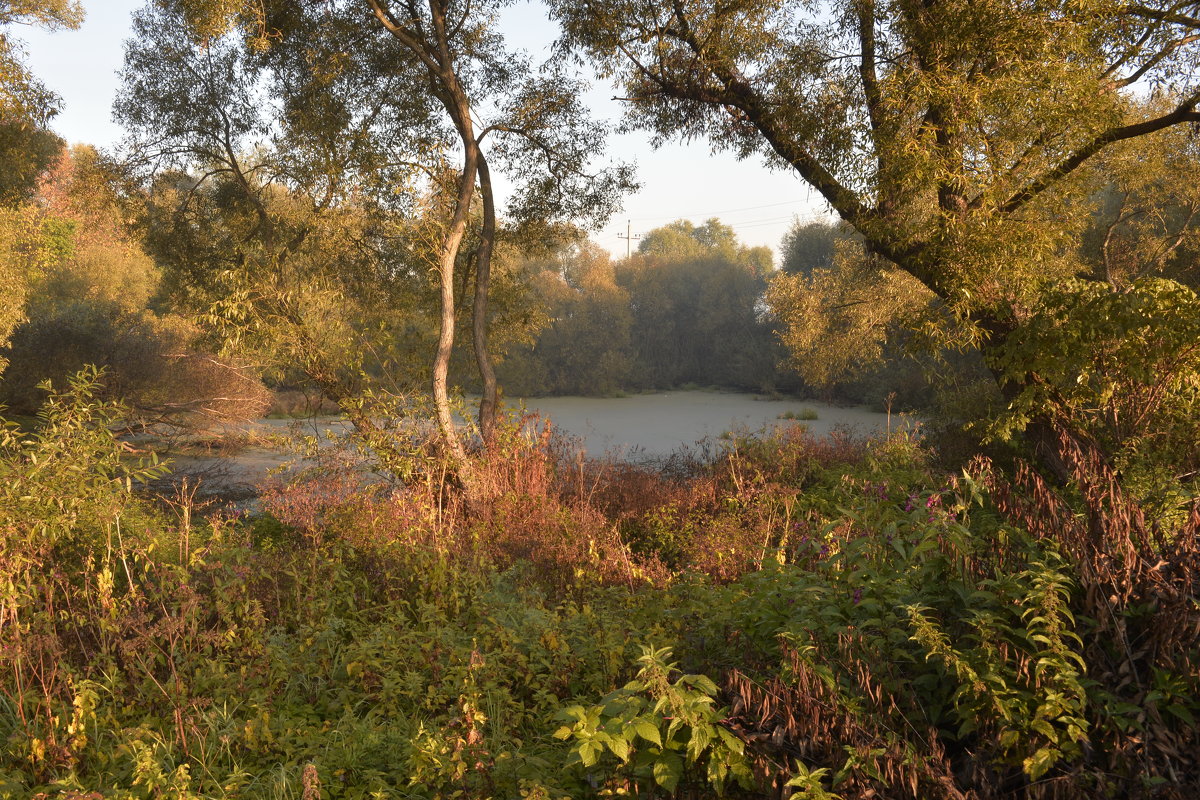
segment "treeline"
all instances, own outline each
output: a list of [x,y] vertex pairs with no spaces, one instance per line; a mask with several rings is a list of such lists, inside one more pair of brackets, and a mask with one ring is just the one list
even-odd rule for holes
[[624,390],[664,389],[688,385],[732,387],[755,391],[774,390],[785,379],[777,369],[783,355],[762,299],[774,265],[770,248],[741,246],[731,228],[712,218],[699,227],[681,220],[651,231],[641,241],[636,255],[615,262],[604,250],[589,242],[572,243],[546,258],[530,260],[525,265],[535,300],[547,320],[534,343],[510,350],[498,370],[510,395],[572,394],[608,395]]

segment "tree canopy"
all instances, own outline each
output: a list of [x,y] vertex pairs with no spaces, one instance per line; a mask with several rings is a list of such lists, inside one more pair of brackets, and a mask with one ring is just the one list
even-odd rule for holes
[[[717,146],[794,170],[863,236],[868,248],[894,262],[947,302],[971,314],[988,334],[1000,338],[1015,325],[1021,300],[1041,279],[1072,272],[1061,259],[1063,222],[1074,211],[1067,198],[1079,167],[1111,145],[1200,119],[1200,76],[1195,69],[1200,21],[1195,5],[1158,0],[1144,3],[1106,2],[925,2],[863,0],[807,4],[760,0],[732,5],[701,0],[665,4],[652,0],[554,1],[552,7],[565,26],[564,45],[623,84],[629,127],[648,130],[660,141],[676,136],[705,136]],[[1153,85],[1161,101],[1154,107],[1132,101],[1129,89]]]
[[[23,317],[26,285],[41,248],[37,242],[40,237],[31,209],[13,209],[32,195],[41,174],[51,165],[62,146],[61,140],[48,128],[49,120],[57,113],[59,99],[25,66],[23,45],[12,33],[13,24],[33,25],[51,30],[77,27],[84,16],[78,0],[6,0],[0,4],[0,164],[4,165],[0,172],[0,284],[6,288],[0,296],[0,347],[5,344],[10,333]],[[0,371],[5,362],[0,358]]]

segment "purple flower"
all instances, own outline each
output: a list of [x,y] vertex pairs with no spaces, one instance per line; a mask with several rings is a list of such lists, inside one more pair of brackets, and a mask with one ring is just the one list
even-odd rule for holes
[[860,603],[862,596],[862,588],[855,588],[853,595],[853,603],[856,605]]

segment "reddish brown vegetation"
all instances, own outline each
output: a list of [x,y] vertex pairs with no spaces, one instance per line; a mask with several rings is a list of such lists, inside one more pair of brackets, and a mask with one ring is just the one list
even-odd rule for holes
[[[1196,644],[1200,636],[1200,503],[1193,504],[1185,519],[1171,529],[1149,522],[1143,509],[1121,487],[1116,473],[1095,447],[1089,447],[1064,432],[1058,435],[1058,455],[1069,471],[1082,503],[1071,504],[1060,490],[1052,489],[1029,464],[1020,463],[1011,482],[980,459],[972,471],[981,474],[996,506],[1014,523],[1036,536],[1057,542],[1072,562],[1080,587],[1080,610],[1091,627],[1082,631],[1090,678],[1139,711],[1136,726],[1123,730],[1121,724],[1107,726],[1107,741],[1095,742],[1094,759],[1120,773],[1136,766],[1142,774],[1165,779],[1164,797],[1193,797],[1200,768],[1200,731],[1193,725],[1182,727],[1163,717],[1163,703],[1170,700],[1169,688],[1159,685],[1160,674],[1190,675],[1193,686],[1200,677],[1200,664],[1196,660]],[[1080,504],[1087,513],[1074,511]]]
[[739,439],[712,465],[691,457],[675,462],[671,470],[608,459],[588,459],[579,455],[577,444],[556,433],[550,424],[529,416],[500,435],[493,454],[477,461],[475,480],[482,500],[469,506],[434,476],[385,489],[368,483],[350,469],[315,472],[291,483],[273,482],[263,488],[262,507],[284,523],[313,537],[340,537],[360,549],[423,548],[473,559],[483,556],[502,568],[524,560],[547,585],[570,586],[582,569],[606,583],[666,583],[672,568],[685,566],[726,582],[760,566],[770,550],[783,545],[800,521],[792,516],[794,501],[807,479],[826,466],[862,460],[866,442],[844,432],[819,440],[800,426],[786,428],[776,439]]

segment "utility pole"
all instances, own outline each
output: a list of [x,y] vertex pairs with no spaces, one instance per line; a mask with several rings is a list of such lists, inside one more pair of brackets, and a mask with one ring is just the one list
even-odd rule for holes
[[627,231],[625,235],[617,234],[618,238],[626,239],[627,243],[627,261],[631,255],[631,244],[633,239],[640,239],[642,234],[635,235],[631,235],[631,220],[627,220]]

